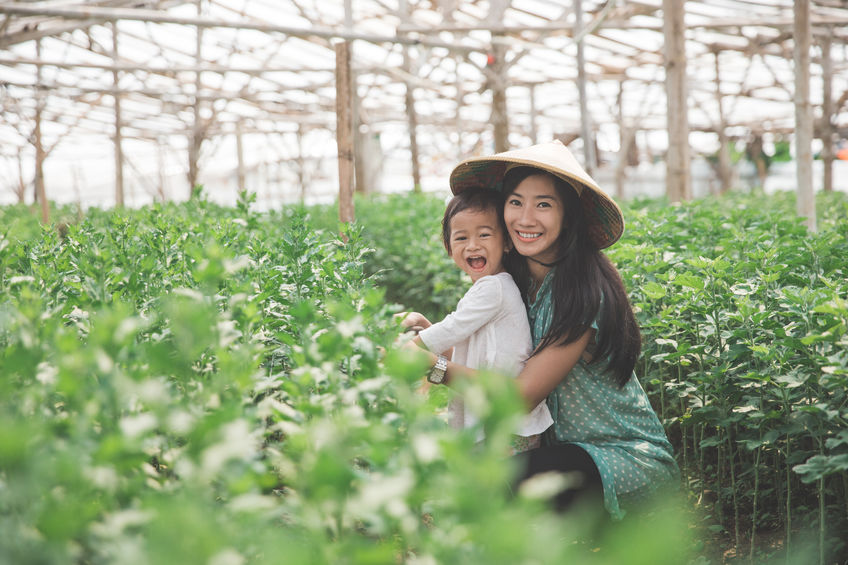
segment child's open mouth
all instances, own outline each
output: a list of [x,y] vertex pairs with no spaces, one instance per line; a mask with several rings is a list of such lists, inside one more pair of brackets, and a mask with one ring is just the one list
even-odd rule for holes
[[482,270],[485,266],[487,262],[485,258],[480,256],[472,256],[467,259],[467,262],[471,269],[477,271]]

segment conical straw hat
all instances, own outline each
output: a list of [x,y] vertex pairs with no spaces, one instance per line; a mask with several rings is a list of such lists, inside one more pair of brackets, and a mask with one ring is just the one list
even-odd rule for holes
[[450,185],[452,192],[456,194],[472,187],[481,187],[502,190],[504,176],[509,170],[518,166],[531,166],[551,173],[564,180],[577,191],[588,221],[590,236],[600,249],[607,248],[620,238],[624,229],[624,221],[622,213],[618,206],[583,169],[568,149],[558,139],[550,142],[488,156],[468,158],[455,167],[450,176]]

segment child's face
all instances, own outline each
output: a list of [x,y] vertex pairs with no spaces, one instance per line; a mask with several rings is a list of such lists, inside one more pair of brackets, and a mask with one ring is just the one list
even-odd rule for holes
[[508,243],[503,232],[500,228],[498,214],[501,212],[490,209],[482,210],[466,209],[454,215],[450,222],[450,255],[459,268],[468,274],[474,282],[483,276],[496,274],[504,271],[503,262],[503,256],[509,249]]

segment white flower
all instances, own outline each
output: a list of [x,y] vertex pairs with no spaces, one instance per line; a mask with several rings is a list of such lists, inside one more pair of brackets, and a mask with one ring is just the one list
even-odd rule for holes
[[156,427],[157,423],[155,416],[149,413],[143,413],[124,417],[121,420],[119,425],[123,434],[129,438],[135,438],[140,436]]

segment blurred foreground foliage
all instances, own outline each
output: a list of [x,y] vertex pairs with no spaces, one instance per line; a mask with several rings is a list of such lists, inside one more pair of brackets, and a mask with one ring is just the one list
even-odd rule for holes
[[560,517],[547,512],[539,498],[545,482],[513,496],[508,487],[513,470],[504,455],[519,408],[512,381],[495,374],[486,375],[465,392],[479,400],[488,442],[475,447],[476,429],[460,433],[448,429],[439,411],[444,401],[416,393],[424,368],[420,359],[391,350],[399,332],[393,313],[422,299],[433,316],[453,304],[464,288],[435,238],[443,204],[437,199],[375,201],[371,217],[386,219],[386,232],[376,233],[369,222],[343,228],[319,221],[328,210],[295,207],[266,214],[254,213],[245,194],[236,208],[221,208],[196,197],[183,204],[157,204],[138,210],[55,211],[61,222],[42,227],[23,206],[0,209],[0,564],[291,563],[295,564],[632,562],[684,563],[693,545],[683,508],[675,502],[611,529],[600,550],[587,540],[587,516]]

